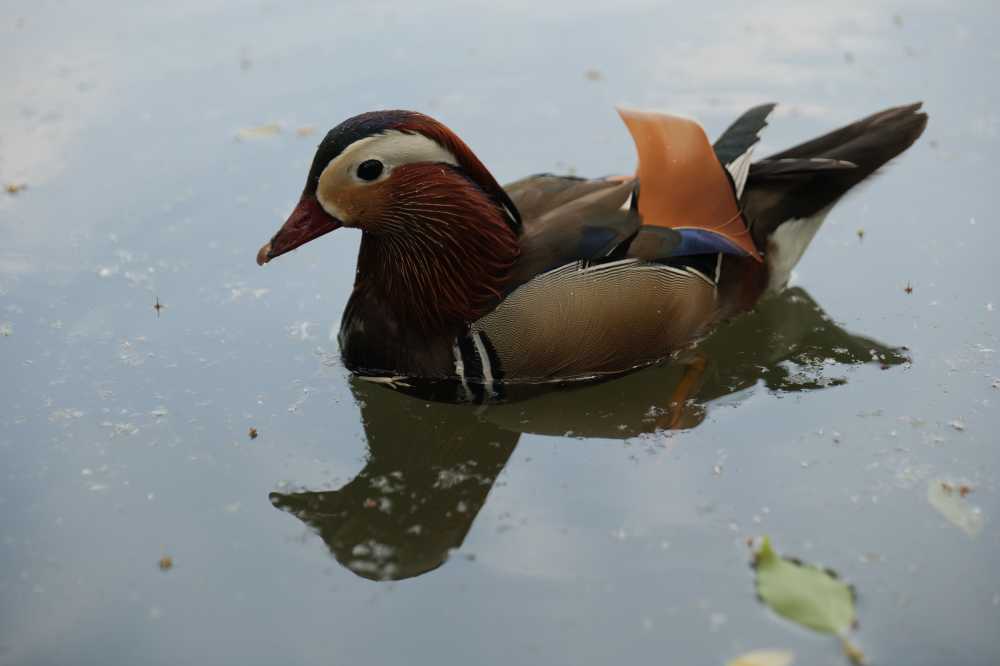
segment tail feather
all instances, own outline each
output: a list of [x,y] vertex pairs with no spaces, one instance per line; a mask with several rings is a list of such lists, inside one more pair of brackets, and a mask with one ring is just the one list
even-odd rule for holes
[[928,118],[918,103],[885,110],[817,138],[771,156],[751,166],[741,204],[755,244],[766,249],[771,289],[783,286],[831,207],[853,187],[912,145],[925,129]]
[[[782,223],[792,220],[810,218],[833,204],[849,190],[913,144],[926,128],[927,115],[919,111],[921,104],[917,103],[885,110],[822,136],[771,156],[752,166],[741,203],[757,247],[765,247],[768,239]],[[796,163],[805,168],[793,168]],[[846,168],[849,162],[854,168]]]

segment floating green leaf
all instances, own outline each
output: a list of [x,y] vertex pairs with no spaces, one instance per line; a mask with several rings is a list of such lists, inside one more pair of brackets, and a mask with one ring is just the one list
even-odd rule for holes
[[759,597],[777,613],[785,618],[816,631],[844,636],[854,623],[855,615],[853,593],[850,587],[836,578],[833,573],[814,566],[781,557],[774,552],[766,536],[755,556],[756,584]]
[[743,654],[728,662],[726,666],[789,666],[794,661],[794,656],[792,652],[785,650],[757,650]]

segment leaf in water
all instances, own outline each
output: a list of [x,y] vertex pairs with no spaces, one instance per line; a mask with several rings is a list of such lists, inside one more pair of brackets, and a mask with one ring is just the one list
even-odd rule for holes
[[267,124],[241,129],[237,132],[237,138],[241,140],[252,140],[272,136],[278,134],[281,130],[279,123],[270,123]]
[[[932,479],[928,484],[927,499],[931,505],[952,524],[960,528],[970,537],[977,537],[983,528],[984,520],[981,510],[969,504],[965,497],[969,493],[968,486],[961,486],[957,488],[953,485],[940,479]],[[965,493],[961,492],[963,488],[967,489]]]
[[851,588],[839,580],[830,572],[814,566],[781,557],[774,552],[766,536],[755,556],[755,562],[757,591],[761,599],[778,614],[801,625],[820,632],[844,635],[853,625],[855,618],[854,600]]
[[726,666],[788,666],[794,661],[794,655],[791,651],[783,650],[756,650],[744,654],[728,662]]

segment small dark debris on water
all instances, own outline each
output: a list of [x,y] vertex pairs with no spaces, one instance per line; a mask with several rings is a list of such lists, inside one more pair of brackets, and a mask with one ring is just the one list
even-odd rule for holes
[[907,295],[912,294],[913,290],[913,288],[910,282],[907,282],[906,286],[904,287],[904,291]]
[[591,68],[584,71],[584,77],[589,81],[599,81],[603,79],[603,75],[598,69]]
[[258,436],[258,432],[256,428],[252,427],[250,427],[248,433],[249,438],[252,440],[257,438]]
[[155,310],[157,318],[159,318],[161,310],[166,307],[162,304],[161,304],[157,296],[154,301],[153,309]]
[[165,555],[158,560],[158,566],[160,570],[165,572],[170,570],[173,566],[173,562],[172,557]]
[[950,494],[957,492],[961,498],[965,498],[973,491],[972,487],[966,484],[954,485],[947,482],[943,481],[939,484],[945,493]]
[[857,236],[858,236],[859,240],[863,240],[865,235],[865,231],[863,228],[859,228],[856,232]]
[[18,194],[28,188],[27,184],[22,182],[23,183],[11,183],[5,184],[4,189],[7,194],[14,195]]

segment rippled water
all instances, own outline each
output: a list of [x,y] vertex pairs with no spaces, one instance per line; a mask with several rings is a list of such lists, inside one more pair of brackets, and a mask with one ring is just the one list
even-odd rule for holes
[[[484,3],[467,5],[173,3],[170,7],[43,3],[8,8],[0,25],[0,182],[19,192],[0,192],[0,629],[0,664],[373,663],[716,664],[762,646],[793,649],[800,664],[846,664],[835,640],[789,625],[756,601],[746,539],[767,534],[782,551],[835,568],[858,592],[857,642],[875,664],[990,664],[1000,660],[998,445],[1000,386],[995,155],[999,149],[997,11],[990,3],[729,3],[699,6]],[[436,115],[460,133],[503,182],[540,170],[599,175],[632,169],[632,144],[612,109],[620,103],[692,114],[715,134],[747,106],[770,100],[784,103],[766,133],[761,155],[889,105],[923,99],[932,121],[920,143],[837,207],[798,269],[797,287],[724,327],[674,364],[600,384],[483,407],[433,404],[353,380],[340,364],[334,333],[353,278],[358,235],[339,231],[261,270],[253,256],[295,203],[318,135],[350,114],[383,106],[410,107]],[[940,498],[940,482],[971,487],[965,498]]]

